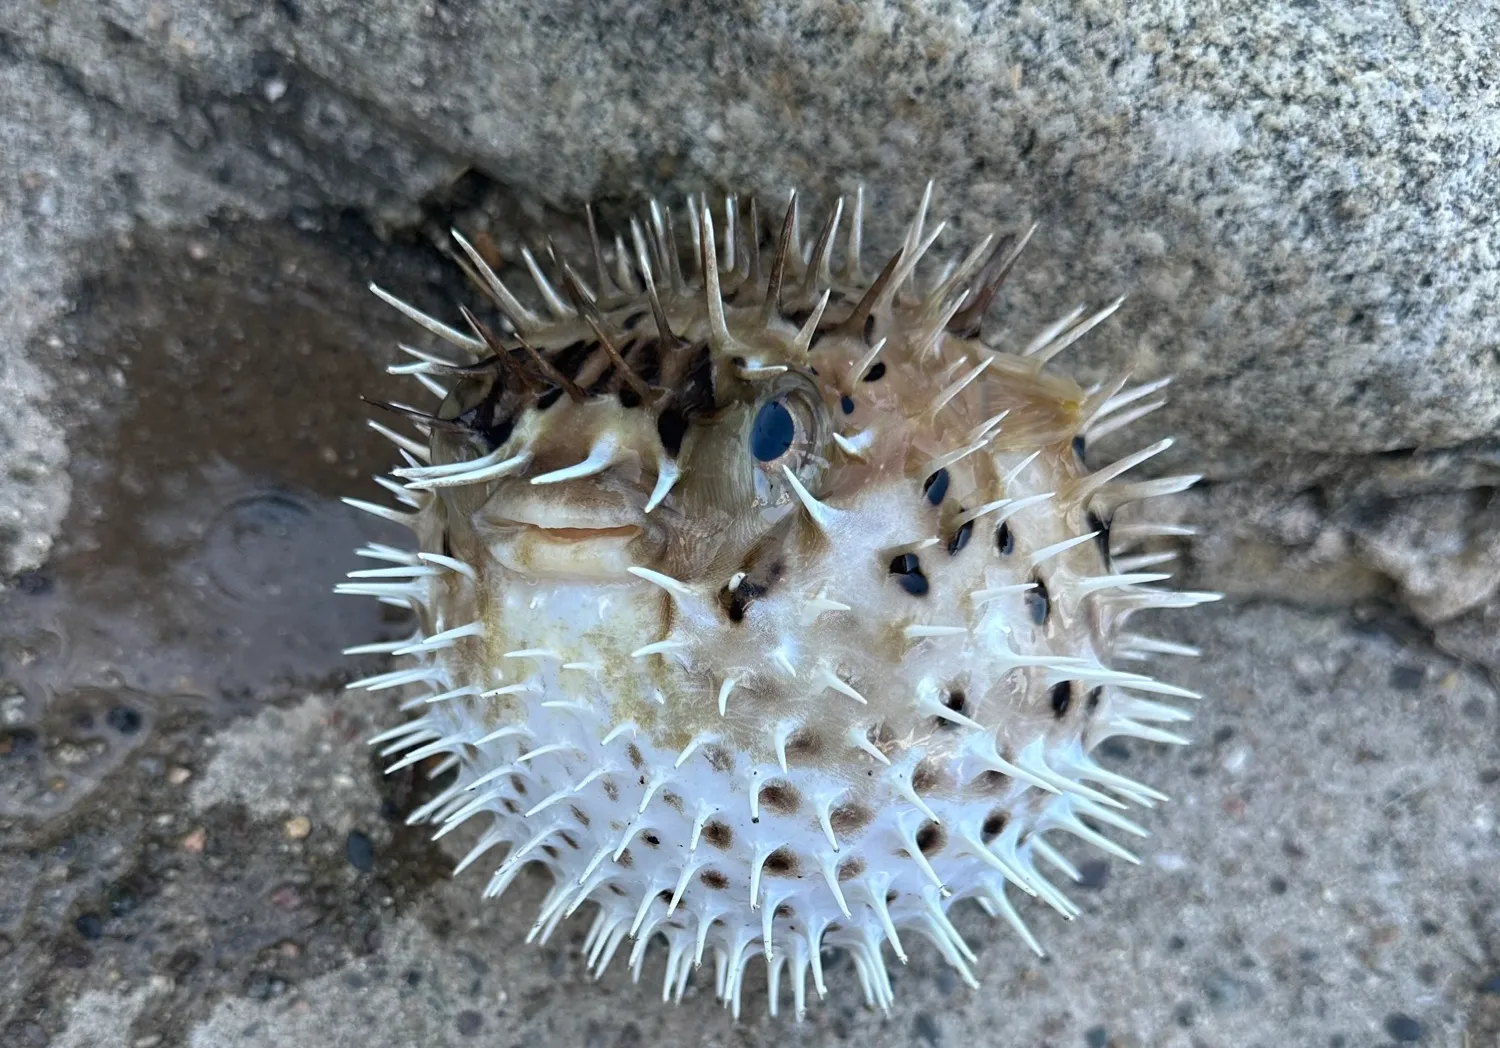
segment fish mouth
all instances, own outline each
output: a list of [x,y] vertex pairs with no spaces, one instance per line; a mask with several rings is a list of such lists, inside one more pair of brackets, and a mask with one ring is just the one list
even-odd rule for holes
[[628,569],[634,561],[627,551],[644,530],[638,524],[599,520],[597,514],[524,514],[546,519],[519,520],[508,508],[504,518],[491,520],[499,528],[490,549],[499,561],[520,574],[536,579],[588,581],[623,581],[631,579]]
[[528,537],[548,542],[563,544],[578,544],[593,541],[624,540],[628,542],[640,534],[642,530],[639,526],[631,524],[597,527],[561,526],[545,526],[522,521],[502,520],[495,523],[522,530]]

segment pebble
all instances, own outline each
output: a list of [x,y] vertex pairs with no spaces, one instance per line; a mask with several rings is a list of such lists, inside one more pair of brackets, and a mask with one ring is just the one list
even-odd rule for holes
[[181,766],[174,766],[167,772],[167,780],[169,784],[176,786],[186,783],[191,778],[192,773],[189,768]]
[[87,940],[96,940],[102,937],[103,931],[103,923],[98,915],[91,912],[80,915],[75,922],[75,927],[81,936]]
[[367,835],[357,830],[350,830],[346,840],[346,857],[350,864],[361,872],[370,872],[374,865],[373,845]]
[[184,837],[181,842],[182,850],[191,854],[200,854],[206,849],[207,830],[201,827],[194,830]]
[[1402,1013],[1393,1013],[1385,1019],[1384,1026],[1386,1032],[1397,1041],[1403,1043],[1413,1043],[1418,1041],[1423,1037],[1424,1029],[1421,1023],[1415,1019]]
[[298,815],[288,819],[284,824],[284,830],[287,837],[293,840],[305,840],[311,832],[311,821],[305,816]]

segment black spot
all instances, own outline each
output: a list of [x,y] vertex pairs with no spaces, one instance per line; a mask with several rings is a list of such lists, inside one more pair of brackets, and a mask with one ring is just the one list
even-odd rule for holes
[[1010,555],[1014,550],[1014,538],[1007,523],[1002,522],[998,527],[996,533],[996,542],[999,552],[1003,555]]
[[545,410],[557,402],[565,391],[560,387],[553,387],[539,397],[536,403],[536,410],[541,411]]
[[1103,691],[1103,687],[1097,687],[1087,692],[1086,703],[1086,711],[1089,713],[1096,711],[1102,698]]
[[1025,592],[1025,602],[1035,624],[1040,626],[1046,623],[1050,608],[1050,603],[1048,591],[1044,582],[1039,577],[1035,582],[1035,588]]
[[925,595],[929,590],[929,583],[921,571],[901,576],[899,582],[903,589],[911,595],[920,596]]
[[1106,521],[1091,509],[1087,514],[1086,520],[1090,531],[1096,532],[1095,541],[1101,557],[1107,567],[1110,563],[1110,522]]
[[712,820],[705,825],[702,831],[702,839],[711,845],[722,850],[729,848],[733,842],[733,833],[729,826],[716,820]]
[[622,407],[628,409],[632,409],[639,406],[642,402],[641,396],[628,386],[624,386],[618,392],[617,396]]
[[1004,811],[996,809],[987,816],[981,828],[981,838],[984,843],[990,843],[1003,833],[1008,821],[1008,817]]
[[752,454],[759,462],[769,462],[779,458],[792,446],[796,431],[795,422],[784,404],[779,400],[772,400],[761,406],[754,420],[750,440]]
[[1052,687],[1049,691],[1049,701],[1055,718],[1061,720],[1066,716],[1071,704],[1072,681],[1062,681]]
[[75,928],[84,939],[91,940],[98,940],[103,935],[103,922],[97,914],[91,912],[82,914],[75,920]]
[[964,714],[966,703],[966,694],[961,690],[955,690],[946,694],[943,699],[943,704],[947,709],[960,714]]
[[784,846],[777,849],[767,856],[762,867],[764,873],[773,876],[789,877],[797,875],[799,864],[796,854],[789,848]]
[[1074,453],[1080,462],[1084,461],[1086,449],[1086,442],[1085,438],[1081,433],[1072,438],[1071,446]]
[[929,583],[922,571],[916,554],[907,553],[893,558],[889,567],[890,573],[897,576],[900,584],[910,595],[920,596],[926,594],[929,588]]
[[946,469],[939,469],[925,480],[923,484],[923,491],[931,504],[935,506],[940,505],[945,497],[949,487],[949,475]]
[[109,710],[106,716],[106,723],[112,729],[126,735],[134,734],[139,730],[142,724],[142,716],[138,711],[126,706],[115,706]]
[[1100,890],[1107,884],[1110,868],[1109,863],[1104,860],[1090,860],[1079,864],[1080,877],[1077,883],[1080,888],[1087,890]]
[[374,866],[374,856],[373,845],[369,837],[359,830],[350,830],[346,838],[346,860],[360,872],[370,872]]
[[886,372],[886,365],[882,362],[877,362],[871,367],[863,377],[862,381],[867,382],[875,382],[882,378]]
[[844,414],[849,415],[853,414],[855,410],[855,403],[850,396],[845,395],[841,397],[840,404],[842,410]]
[[1402,1043],[1412,1043],[1421,1040],[1424,1035],[1424,1026],[1417,1020],[1402,1013],[1393,1013],[1385,1019],[1384,1026],[1386,1032],[1395,1040]]
[[[864,341],[867,346],[873,346],[872,340],[875,328],[875,318],[872,316],[867,316],[864,322],[862,330],[862,336]],[[883,372],[883,365],[876,365],[882,368]],[[872,381],[874,379],[866,379]]]
[[667,454],[675,458],[679,452],[688,427],[688,421],[682,413],[669,408],[657,417],[657,429],[659,438]]
[[958,528],[948,541],[947,550],[950,556],[955,555],[967,545],[971,538],[973,527],[973,521],[967,521]]
[[940,852],[946,843],[946,834],[938,823],[929,822],[918,831],[915,838],[916,844],[923,855],[930,856]]

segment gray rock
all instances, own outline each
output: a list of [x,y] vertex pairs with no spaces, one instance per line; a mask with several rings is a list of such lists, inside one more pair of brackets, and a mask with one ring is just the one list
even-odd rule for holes
[[1492,159],[1500,148],[1500,63],[1479,13],[1430,14],[1415,4],[1371,1],[1352,9],[1301,5],[1197,15],[1171,3],[1132,6],[1126,14],[1085,2],[1014,10],[997,5],[760,3],[749,18],[694,16],[628,3],[378,4],[341,0],[183,4],[115,1],[97,5],[9,5],[0,22],[17,49],[69,70],[71,84],[172,135],[196,170],[221,172],[250,196],[277,204],[355,206],[399,221],[414,199],[470,164],[519,192],[568,208],[591,196],[624,202],[650,190],[735,189],[777,199],[793,184],[820,198],[864,180],[874,188],[875,241],[888,246],[930,174],[959,233],[1042,220],[1032,264],[1001,304],[997,340],[1012,344],[1078,300],[1133,296],[1084,357],[1180,375],[1176,406],[1164,420],[1215,473],[1280,451],[1359,452],[1448,445],[1493,433],[1500,416],[1499,328],[1490,319],[1500,265]]

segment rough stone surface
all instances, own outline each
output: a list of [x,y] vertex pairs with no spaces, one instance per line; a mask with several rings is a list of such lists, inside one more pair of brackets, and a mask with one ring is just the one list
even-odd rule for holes
[[[0,815],[0,1045],[388,1045],[850,1042],[938,1046],[985,1040],[1064,1046],[1374,1045],[1419,1028],[1428,1044],[1500,1044],[1500,908],[1495,888],[1500,582],[1493,493],[1500,485],[1500,181],[1500,66],[1487,7],[1397,2],[1223,6],[750,0],[737,6],[363,0],[0,2]],[[1141,379],[1175,373],[1174,402],[1133,437],[1180,436],[1162,468],[1203,469],[1209,480],[1162,511],[1201,530],[1181,547],[1180,582],[1228,591],[1228,605],[1170,627],[1205,654],[1173,678],[1209,693],[1186,752],[1120,747],[1110,758],[1174,796],[1149,822],[1145,870],[1090,864],[1074,926],[1036,917],[1052,958],[1037,962],[975,911],[960,922],[987,970],[985,991],[971,995],[923,948],[897,976],[900,1008],[888,1018],[859,1009],[848,963],[829,962],[834,999],[798,1029],[760,1016],[764,983],[751,983],[741,1029],[722,1018],[701,985],[674,1011],[615,969],[596,985],[581,972],[572,925],[546,948],[519,948],[543,885],[527,879],[494,906],[447,872],[462,839],[433,844],[400,823],[426,788],[409,775],[382,777],[362,742],[392,711],[337,695],[342,646],[399,626],[325,596],[364,533],[334,502],[389,462],[360,425],[355,393],[384,395],[374,365],[403,327],[367,302],[362,283],[377,278],[441,312],[463,288],[433,248],[449,223],[488,231],[507,258],[546,227],[576,241],[578,205],[595,197],[607,222],[648,192],[754,191],[767,206],[796,184],[817,205],[863,181],[870,187],[870,251],[890,247],[930,175],[954,251],[991,227],[1043,226],[995,313],[994,340],[1009,346],[1079,302],[1131,298],[1070,360],[1088,376],[1128,363]],[[1113,438],[1088,451],[1102,463],[1128,444]]]
[[1032,265],[1002,305],[1013,340],[1083,299],[1133,296],[1091,357],[1130,358],[1146,376],[1173,370],[1182,382],[1170,423],[1223,467],[1278,451],[1362,452],[1449,445],[1493,433],[1500,416],[1500,327],[1492,319],[1500,262],[1495,159],[1500,153],[1500,64],[1483,7],[1434,8],[1398,2],[1218,9],[1210,17],[1169,2],[1129,6],[765,1],[698,17],[630,3],[374,4],[345,0],[196,4],[114,0],[92,5],[11,4],[0,16],[9,49],[169,140],[190,168],[274,207],[356,206],[399,223],[415,199],[471,164],[518,191],[571,207],[591,196],[621,202],[653,189],[735,188],[777,200],[793,184],[818,197],[868,181],[882,216],[874,239],[887,244],[930,173],[962,232],[1042,220]]

